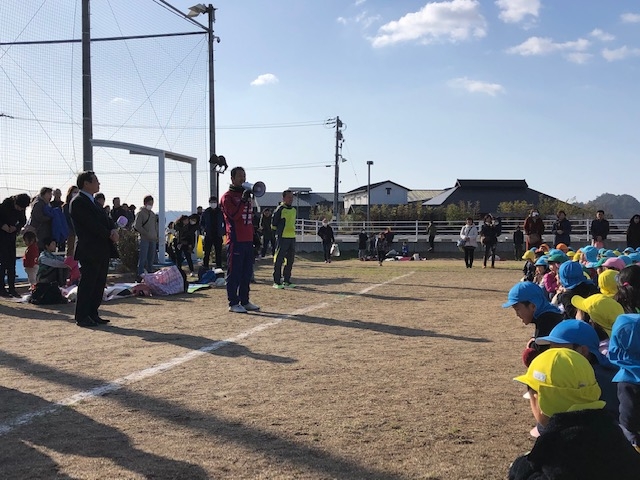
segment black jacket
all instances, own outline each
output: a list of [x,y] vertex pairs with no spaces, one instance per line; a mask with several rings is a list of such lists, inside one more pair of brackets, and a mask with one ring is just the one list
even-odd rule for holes
[[594,239],[600,235],[604,241],[609,233],[609,222],[605,219],[600,220],[594,219],[591,223],[591,235]]
[[[554,235],[554,245],[561,243],[563,243],[568,246],[570,245],[571,222],[566,218],[562,220],[556,220],[552,227],[552,232]],[[564,233],[560,234],[559,235],[558,230],[560,230]]]
[[575,412],[560,413],[552,416],[542,434],[536,441],[530,453],[516,459],[509,470],[509,480],[637,480],[640,476],[640,456],[627,440],[618,426],[604,410],[583,410]]
[[334,233],[332,228],[329,224],[325,226],[321,226],[318,231],[318,236],[322,239],[323,243],[333,243],[335,242]]
[[482,240],[482,244],[490,246],[497,244],[498,240],[498,233],[495,225],[491,224],[483,223],[481,226],[479,234]]
[[111,231],[115,226],[111,219],[107,216],[103,209],[94,203],[88,196],[81,192],[73,198],[70,204],[70,214],[77,237],[74,258],[80,262],[89,259],[99,259],[118,258],[118,253],[117,249],[110,238]]
[[631,218],[631,220],[626,233],[627,246],[635,249],[640,247],[640,223],[636,224]]

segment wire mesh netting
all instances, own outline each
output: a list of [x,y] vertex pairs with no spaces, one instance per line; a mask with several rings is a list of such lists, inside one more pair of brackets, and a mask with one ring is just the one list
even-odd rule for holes
[[[153,0],[108,0],[91,3],[91,47],[93,138],[142,145],[198,158],[198,198],[207,199],[209,188],[208,166],[209,133],[207,39],[204,31],[175,14],[161,2]],[[82,129],[83,109],[81,23],[81,0],[3,0],[0,4],[2,22],[0,56],[0,197],[26,192],[34,196],[44,186],[66,190],[76,179],[83,166]],[[108,203],[117,196],[125,203],[141,205],[144,195],[158,196],[158,163],[156,157],[130,154],[128,150],[94,148],[94,166]],[[166,160],[166,196],[168,209],[190,211],[192,190],[189,164]],[[187,35],[124,40],[120,37],[177,33],[193,33]],[[61,43],[16,44],[18,42],[48,42],[65,41]]]

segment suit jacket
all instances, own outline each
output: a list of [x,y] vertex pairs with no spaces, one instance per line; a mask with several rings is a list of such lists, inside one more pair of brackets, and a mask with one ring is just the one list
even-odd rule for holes
[[71,201],[69,210],[77,237],[74,258],[82,263],[83,259],[107,259],[118,256],[116,247],[109,237],[111,230],[115,228],[111,219],[107,216],[102,208],[97,205],[83,193],[80,193]]

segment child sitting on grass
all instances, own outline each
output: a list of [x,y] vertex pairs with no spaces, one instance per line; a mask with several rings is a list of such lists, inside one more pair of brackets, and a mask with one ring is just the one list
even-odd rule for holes
[[70,267],[57,257],[54,252],[57,250],[57,242],[49,237],[43,239],[43,244],[45,248],[40,254],[38,261],[39,266],[37,274],[37,283],[52,283],[56,282],[60,286],[65,286]]
[[640,468],[640,456],[628,442],[613,418],[603,410],[605,402],[600,400],[601,390],[597,383],[593,369],[586,358],[577,352],[566,348],[553,348],[542,353],[533,360],[526,373],[513,379],[526,385],[533,417],[545,428],[529,453],[516,459],[509,469],[508,480],[551,479],[573,479],[588,480],[605,479],[628,480],[637,479]]

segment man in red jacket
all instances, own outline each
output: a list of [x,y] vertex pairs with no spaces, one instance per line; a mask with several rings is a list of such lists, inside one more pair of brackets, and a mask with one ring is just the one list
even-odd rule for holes
[[223,194],[220,200],[220,205],[223,213],[226,229],[228,251],[227,256],[227,292],[229,303],[229,312],[244,313],[260,310],[258,306],[249,301],[250,282],[253,274],[254,255],[253,244],[254,229],[253,220],[251,190],[244,189],[242,185],[246,180],[245,170],[241,167],[236,167],[231,170],[231,184],[229,190]]

